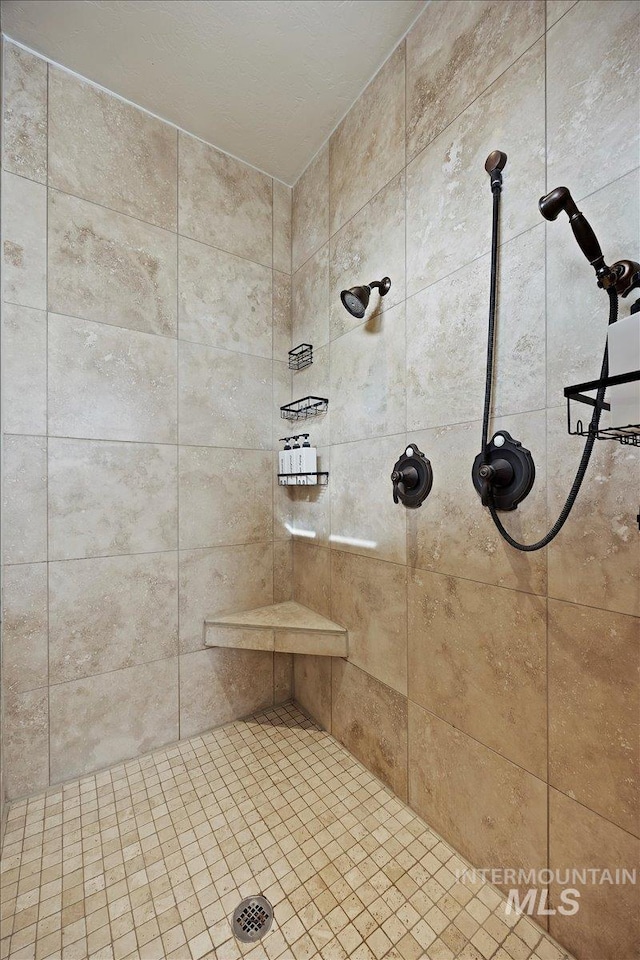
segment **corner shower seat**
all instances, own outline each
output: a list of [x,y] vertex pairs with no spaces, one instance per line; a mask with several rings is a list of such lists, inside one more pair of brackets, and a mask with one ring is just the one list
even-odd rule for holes
[[235,614],[222,616],[214,615],[204,618],[204,642],[206,647],[227,647],[278,652],[343,657],[348,657],[348,633],[345,628],[297,602],[287,601],[257,608]]

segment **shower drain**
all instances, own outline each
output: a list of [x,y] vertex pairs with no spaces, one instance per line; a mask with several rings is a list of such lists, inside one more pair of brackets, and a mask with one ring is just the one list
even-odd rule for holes
[[259,940],[269,932],[273,919],[273,907],[265,897],[258,895],[243,899],[235,909],[232,920],[232,927],[235,937],[242,942],[253,942]]

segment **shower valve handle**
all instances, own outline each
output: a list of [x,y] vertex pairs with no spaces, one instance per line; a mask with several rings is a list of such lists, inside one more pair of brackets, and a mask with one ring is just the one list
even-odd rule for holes
[[503,459],[496,459],[491,463],[484,463],[479,467],[478,474],[482,482],[480,491],[481,501],[484,506],[488,506],[492,498],[492,493],[494,485],[498,487],[507,486],[513,480],[513,469],[510,463]]
[[432,486],[433,476],[430,462],[415,444],[409,444],[394,466],[391,476],[393,487],[393,499],[396,504],[400,502],[407,508],[418,508],[428,496]]

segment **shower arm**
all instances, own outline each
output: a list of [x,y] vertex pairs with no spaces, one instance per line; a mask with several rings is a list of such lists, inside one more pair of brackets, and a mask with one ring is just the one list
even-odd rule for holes
[[381,281],[373,281],[368,284],[369,288],[372,289],[377,288],[380,292],[380,296],[385,296],[389,291],[391,287],[391,282],[388,277],[384,277]]

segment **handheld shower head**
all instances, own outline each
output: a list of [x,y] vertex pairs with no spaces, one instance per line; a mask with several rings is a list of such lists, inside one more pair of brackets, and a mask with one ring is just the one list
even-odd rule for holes
[[353,316],[359,319],[364,317],[369,301],[372,288],[378,288],[381,297],[385,296],[388,292],[391,286],[391,281],[388,277],[384,277],[381,281],[372,281],[369,285],[358,286],[342,291],[340,295],[342,303],[348,312]]
[[501,191],[502,183],[502,171],[506,165],[507,161],[507,154],[499,150],[495,150],[490,153],[485,162],[485,170],[490,175],[492,192]]
[[579,214],[577,207],[567,187],[562,186],[554,189],[548,194],[540,198],[539,203],[539,210],[543,217],[549,221],[555,221],[559,215],[564,210],[570,218]]
[[489,154],[485,163],[485,171],[490,174],[495,170],[502,171],[507,163],[507,156],[503,151],[495,150]]
[[554,222],[562,211],[566,212],[575,237],[583,253],[595,270],[599,286],[605,289],[614,287],[619,295],[626,297],[632,290],[640,285],[640,265],[630,260],[620,260],[609,266],[605,262],[600,245],[594,232],[586,218],[579,210],[567,187],[561,186],[554,189],[539,200],[539,209],[543,217]]
[[575,237],[583,253],[594,269],[601,285],[605,287],[611,285],[612,271],[605,263],[600,245],[594,232],[586,218],[578,209],[567,187],[561,186],[556,188],[539,200],[539,209],[543,217],[550,221],[555,221],[562,211],[567,213]]

